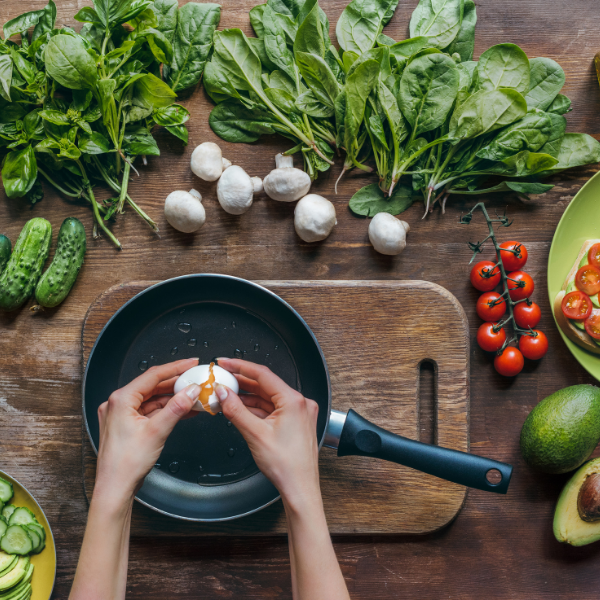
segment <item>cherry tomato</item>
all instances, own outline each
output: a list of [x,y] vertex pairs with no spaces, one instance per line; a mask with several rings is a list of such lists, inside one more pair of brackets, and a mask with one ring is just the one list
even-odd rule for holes
[[514,271],[507,274],[509,294],[512,300],[515,301],[521,300],[530,297],[534,290],[534,283],[532,278],[526,273],[522,271]]
[[600,269],[592,265],[588,264],[579,269],[575,277],[575,284],[578,290],[590,296],[597,294],[600,290]]
[[486,292],[479,297],[476,306],[476,311],[478,315],[482,320],[490,322],[497,321],[506,313],[506,304],[504,299],[496,292]]
[[548,349],[548,340],[544,333],[538,330],[533,330],[534,335],[528,334],[521,336],[519,342],[519,348],[525,358],[533,360],[539,360],[545,355]]
[[517,326],[526,329],[536,327],[540,320],[541,316],[541,311],[539,307],[536,303],[521,302],[515,305],[513,309],[513,312]]
[[484,351],[491,352],[495,352],[501,348],[506,339],[506,332],[502,327],[498,331],[494,331],[494,327],[498,325],[497,323],[493,323],[485,322],[479,328],[477,334],[477,341],[479,345]]
[[496,356],[494,360],[494,366],[497,372],[502,375],[508,377],[513,377],[520,373],[524,365],[524,360],[523,355],[520,350],[511,346],[507,346],[501,354]]
[[565,295],[561,304],[562,312],[566,318],[576,320],[585,320],[590,316],[592,309],[592,303],[590,298],[582,292],[575,290]]
[[528,254],[526,247],[519,242],[513,241],[508,241],[500,244],[501,251],[500,252],[501,259],[505,269],[508,271],[513,271],[522,269],[527,262]]
[[596,267],[600,268],[600,243],[596,243],[592,245],[588,252],[588,259],[589,263]]
[[600,311],[595,311],[585,320],[584,324],[586,332],[594,339],[600,340]]
[[501,277],[500,269],[491,261],[481,261],[473,266],[470,275],[470,280],[474,287],[480,291],[491,291],[500,283]]

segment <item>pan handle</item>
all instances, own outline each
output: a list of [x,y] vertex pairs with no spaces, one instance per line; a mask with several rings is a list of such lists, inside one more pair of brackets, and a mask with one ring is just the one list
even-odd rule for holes
[[[423,443],[394,434],[370,422],[351,409],[348,413],[339,439],[338,456],[358,455],[374,457],[404,465],[451,482],[477,489],[503,494],[507,492],[513,469],[510,465],[472,454]],[[487,475],[490,470],[498,470],[502,479],[497,483],[488,482]]]

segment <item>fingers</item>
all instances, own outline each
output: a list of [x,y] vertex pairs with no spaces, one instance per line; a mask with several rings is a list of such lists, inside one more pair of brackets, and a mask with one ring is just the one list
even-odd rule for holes
[[153,392],[153,395],[157,395],[172,394],[173,392],[174,386],[179,376],[175,376],[170,379],[163,381],[158,384]]
[[294,398],[299,393],[286,384],[283,380],[273,373],[268,367],[237,359],[219,358],[218,365],[234,374],[238,374],[257,382],[263,392],[267,394],[270,399],[272,399],[276,407],[280,406],[286,403],[289,398]]
[[[235,426],[245,438],[259,437],[263,427],[262,417],[246,407],[238,395],[225,386],[218,384],[215,389],[216,394],[221,404],[223,413],[228,420],[232,422]],[[262,410],[255,408],[253,410]]]
[[147,401],[142,403],[142,404],[138,410],[139,414],[143,416],[148,416],[155,410],[164,408],[172,396],[164,396],[154,397]]
[[239,396],[245,406],[249,408],[254,408],[259,409],[267,415],[272,413],[275,409],[273,403],[268,400],[263,399],[262,397],[250,394],[242,394]]
[[151,368],[118,391],[119,397],[126,403],[137,409],[143,401],[151,397],[160,383],[168,381],[180,375],[189,369],[198,364],[198,358],[191,358],[151,367]]
[[162,410],[153,412],[151,421],[160,435],[166,439],[177,423],[190,412],[201,391],[200,386],[193,384],[188,386],[183,390],[169,399]]

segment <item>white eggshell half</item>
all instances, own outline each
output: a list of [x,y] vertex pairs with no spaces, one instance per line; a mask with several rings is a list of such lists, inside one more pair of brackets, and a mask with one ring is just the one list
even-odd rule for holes
[[[175,395],[191,384],[201,385],[209,380],[209,364],[195,366],[184,373],[177,379],[174,388]],[[215,364],[213,371],[215,378],[215,384],[219,383],[226,386],[235,393],[239,393],[239,385],[237,380],[232,374],[221,367]],[[209,403],[213,413],[221,412],[222,408],[214,391],[209,398]],[[203,409],[202,404],[197,400],[191,410],[202,411]]]

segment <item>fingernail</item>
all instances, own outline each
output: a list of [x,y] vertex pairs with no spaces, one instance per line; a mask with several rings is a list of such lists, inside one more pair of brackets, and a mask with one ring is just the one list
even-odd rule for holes
[[199,386],[195,384],[192,384],[186,387],[185,391],[186,393],[190,399],[195,400],[199,397],[201,390],[200,386]]
[[225,386],[221,384],[217,384],[215,390],[215,392],[219,400],[222,401],[226,399],[228,395],[228,391],[226,387]]

